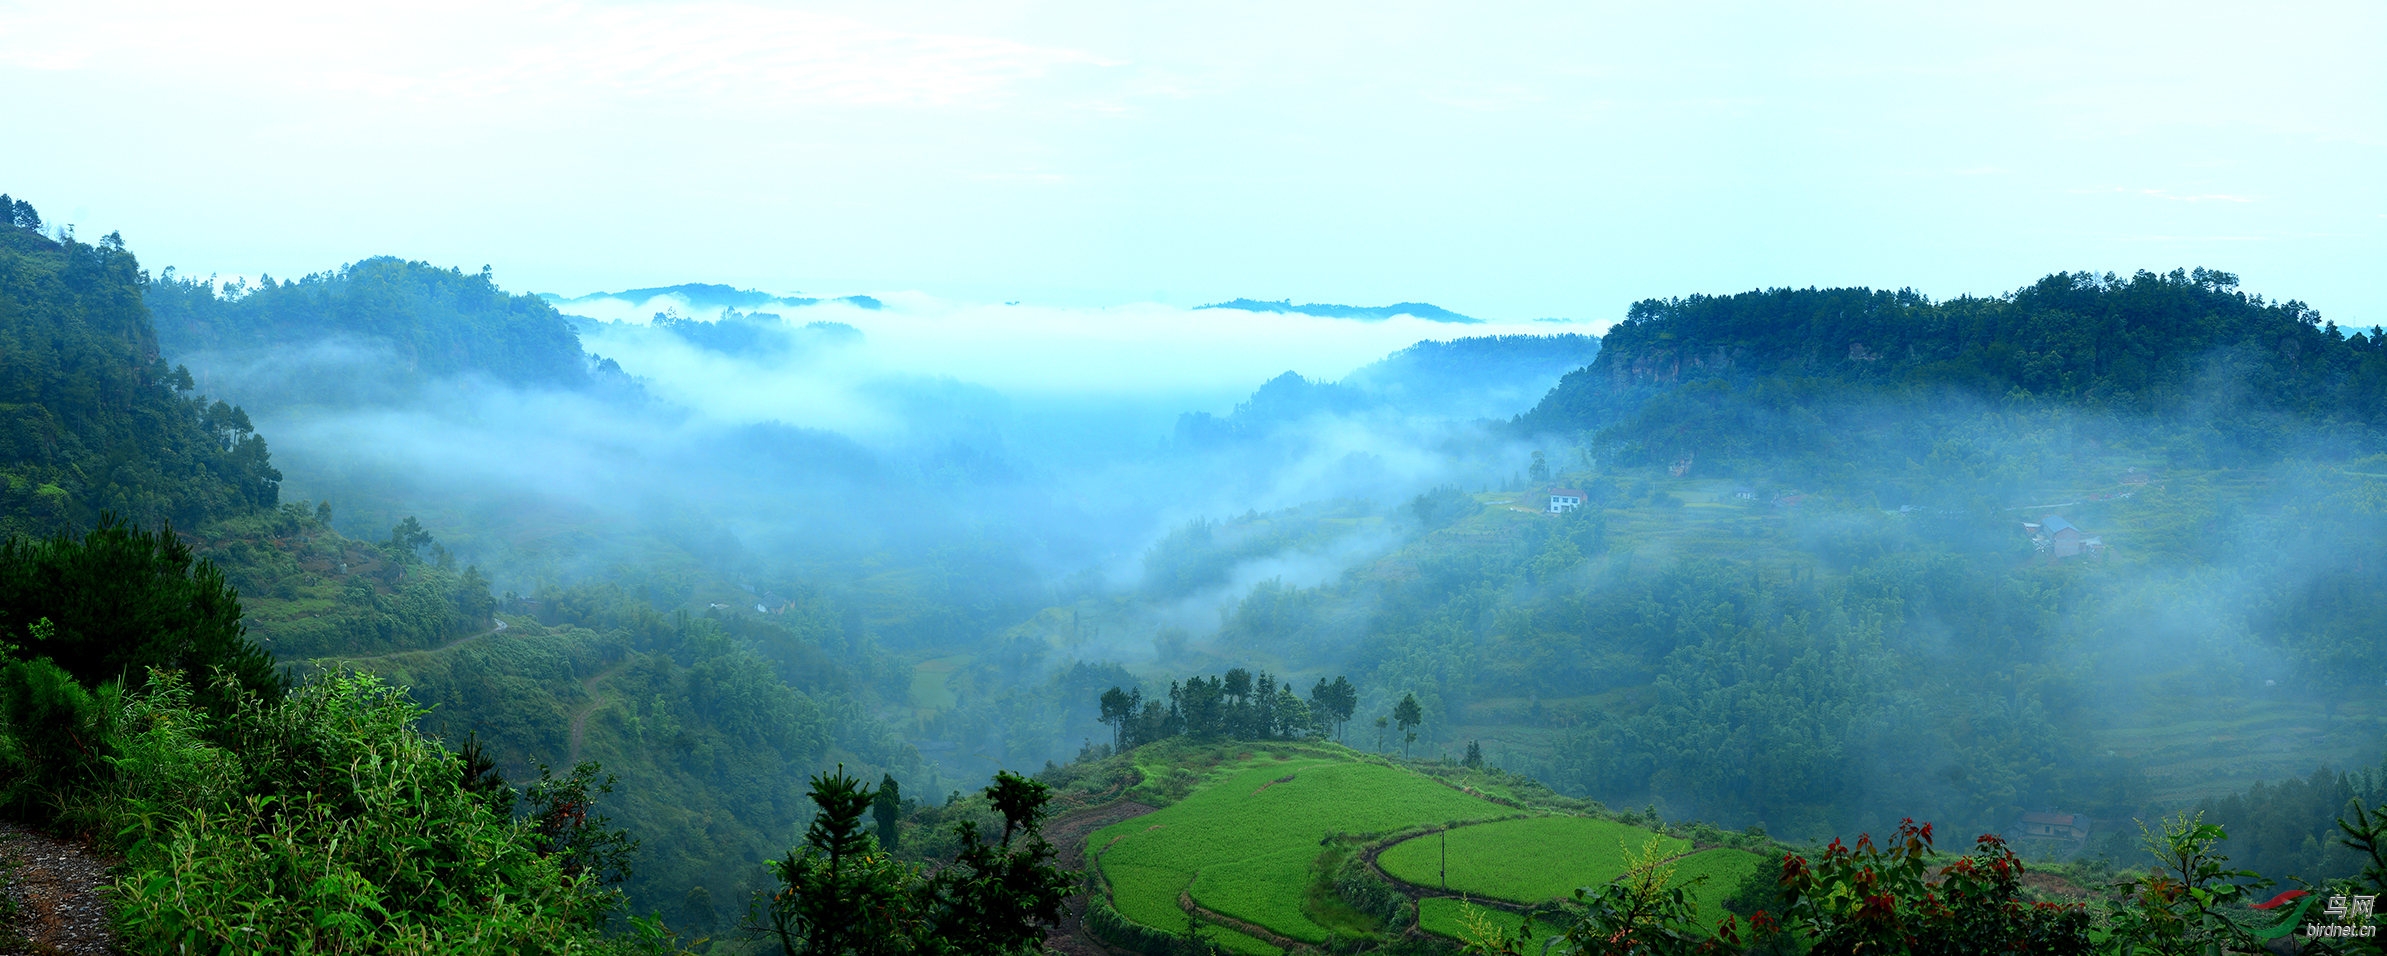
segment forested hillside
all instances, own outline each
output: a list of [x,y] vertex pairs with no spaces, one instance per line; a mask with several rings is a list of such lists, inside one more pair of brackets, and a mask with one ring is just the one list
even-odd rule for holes
[[1788,289],[1641,302],[1606,337],[1598,359],[1570,375],[1518,424],[1527,432],[1586,436],[1616,463],[1668,464],[1689,455],[1727,466],[1763,459],[1822,459],[1929,454],[1929,431],[1898,424],[1932,420],[1932,402],[1954,398],[1956,415],[1984,405],[2011,411],[2063,408],[2104,420],[2156,418],[2212,432],[2193,452],[2224,463],[2261,461],[2281,451],[2276,430],[2341,436],[2341,425],[2369,429],[2387,422],[2387,334],[2344,333],[2299,301],[2273,302],[2240,291],[2232,274],[2201,270],[2130,276],[2058,273],[2004,297],[1933,301],[1910,290]]
[[184,528],[276,504],[281,476],[243,409],[195,393],[190,375],[163,362],[143,304],[144,275],[135,257],[114,233],[93,244],[42,234],[39,214],[30,203],[0,196],[6,222],[0,224],[0,483],[0,535],[20,532],[46,534],[90,526],[108,510],[153,528],[170,522]]
[[[1304,676],[1350,669],[1377,715],[1408,691],[1425,704],[1427,743],[1446,753],[1480,737],[1490,758],[1575,793],[1781,833],[1817,834],[1911,813],[1965,828],[2004,829],[2025,813],[2060,808],[2111,822],[2126,845],[2129,819],[2265,780],[2377,759],[2382,669],[2359,623],[2387,618],[2387,469],[2373,456],[2385,336],[2343,334],[2304,307],[2241,294],[2226,273],[2180,273],[2123,278],[2057,275],[2003,298],[1932,302],[1912,293],[1785,290],[1645,303],[1518,425],[1541,447],[1510,490],[1416,499],[1414,538],[1324,584],[1258,583],[1219,629],[1218,649]],[[1206,581],[1336,526],[1288,512],[1184,529],[1155,548],[1146,568],[1177,576],[1209,559]],[[1560,490],[1582,507],[1549,514]]]
[[178,277],[169,269],[146,283],[143,296],[154,316],[158,340],[169,353],[203,356],[211,363],[238,363],[268,352],[285,356],[312,350],[349,349],[362,381],[327,395],[323,381],[292,382],[259,400],[314,402],[389,396],[356,390],[414,384],[469,373],[521,385],[572,387],[588,384],[591,372],[571,324],[538,296],[508,294],[496,286],[487,271],[473,274],[383,255],[293,281],[262,276],[254,286],[238,279],[220,289],[212,278]]
[[[330,502],[281,502],[265,443],[243,410],[200,394],[193,378],[161,361],[150,306],[175,329],[175,345],[225,360],[315,349],[358,349],[397,363],[369,390],[323,395],[298,378],[268,402],[363,401],[473,374],[571,388],[590,381],[572,332],[542,301],[498,293],[486,278],[383,258],[336,272],[217,295],[206,283],[148,277],[115,235],[95,245],[41,234],[33,207],[9,199],[12,227],[0,230],[0,361],[6,394],[0,534],[16,535],[0,554],[0,670],[54,661],[82,679],[86,697],[49,701],[45,670],[10,670],[0,689],[0,768],[16,768],[1,800],[18,819],[49,825],[40,801],[70,800],[65,826],[118,828],[110,801],[117,794],[213,814],[219,794],[17,746],[24,728],[53,720],[125,720],[113,707],[169,716],[197,706],[198,739],[167,741],[79,732],[98,758],[148,747],[170,776],[177,761],[267,761],[260,774],[312,773],[309,754],[264,753],[260,727],[225,722],[232,693],[260,694],[260,721],[364,721],[373,732],[323,748],[379,748],[396,773],[432,773],[471,740],[487,794],[506,778],[523,785],[522,812],[549,812],[556,800],[588,801],[644,847],[606,863],[627,894],[616,902],[699,932],[733,927],[810,810],[801,787],[811,772],[842,763],[875,776],[891,770],[931,793],[944,781],[878,719],[884,693],[902,694],[910,671],[877,647],[855,616],[790,583],[770,616],[662,614],[692,589],[737,592],[698,568],[629,575],[640,595],[600,586],[501,596],[437,537],[444,528],[406,517],[382,537],[341,533]],[[438,790],[428,813],[490,853],[550,854],[507,809]],[[590,883],[561,923],[476,912],[447,901],[451,927],[489,916],[568,947],[620,910],[604,883]],[[177,683],[119,698],[111,681],[141,688],[149,666],[168,667]],[[285,679],[298,681],[304,714],[275,709]],[[210,685],[210,667],[228,667],[246,683],[230,690]],[[201,866],[268,865],[225,856]],[[185,849],[214,837],[173,835]],[[375,818],[342,826],[412,825]],[[155,573],[155,587],[125,576]],[[167,865],[138,855],[130,866]]]
[[1226,416],[1187,412],[1176,423],[1175,440],[1193,449],[1209,449],[1230,443],[1257,440],[1317,416],[1342,416],[1391,420],[1428,419],[1503,419],[1536,402],[1560,377],[1592,360],[1601,347],[1598,337],[1570,334],[1489,336],[1418,342],[1333,382],[1313,381],[1291,371],[1267,381]]

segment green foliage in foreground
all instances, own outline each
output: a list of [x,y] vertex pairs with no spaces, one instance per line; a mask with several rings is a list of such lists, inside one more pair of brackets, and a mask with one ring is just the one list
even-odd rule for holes
[[216,689],[239,703],[221,716],[196,707],[189,686],[174,672],[154,671],[144,689],[125,694],[111,684],[88,693],[47,660],[10,662],[0,672],[0,754],[21,753],[52,729],[23,721],[45,709],[27,695],[46,695],[48,712],[75,714],[80,765],[43,761],[31,778],[60,812],[51,823],[94,833],[124,855],[112,893],[120,941],[134,952],[291,953],[542,953],[627,951],[639,944],[603,937],[602,926],[621,906],[601,871],[573,871],[574,855],[531,820],[515,820],[469,789],[463,761],[412,729],[422,712],[402,692],[368,675],[330,674],[307,681],[279,700],[249,695],[225,678]]
[[283,702],[254,701],[232,718],[214,723],[189,708],[187,693],[172,680],[127,702],[118,774],[127,862],[115,892],[121,933],[139,949],[275,953],[569,952],[598,944],[596,929],[619,902],[594,873],[568,874],[565,854],[542,855],[532,826],[497,814],[464,787],[460,760],[410,729],[422,712],[397,690],[367,675],[329,675],[300,686]]
[[[193,685],[207,681],[210,670],[221,669],[233,678],[232,686],[247,693],[277,694],[282,685],[271,658],[245,635],[239,598],[212,563],[201,560],[167,528],[146,532],[112,515],[102,515],[94,528],[79,538],[63,534],[44,539],[13,537],[0,546],[0,637],[22,647],[22,656],[48,658],[87,687],[114,679],[138,684],[154,668],[174,673]],[[196,695],[197,704],[219,713],[231,701],[210,686]]]
[[660,613],[612,589],[590,588],[554,595],[545,627],[518,616],[509,629],[440,652],[396,655],[371,665],[436,708],[425,724],[430,733],[453,742],[473,730],[510,772],[543,761],[560,766],[571,763],[575,719],[582,729],[578,759],[598,760],[621,781],[609,805],[617,821],[643,839],[638,871],[623,885],[638,912],[661,911],[674,926],[716,935],[734,927],[748,897],[769,884],[762,864],[780,855],[806,822],[805,780],[813,772],[841,761],[875,779],[887,771],[910,783],[930,778],[916,755],[868,712],[870,703],[841,671],[810,679],[778,666],[779,658],[838,653],[775,622],[738,622]]
[[1045,933],[1062,920],[1064,904],[1079,876],[1055,865],[1056,849],[1041,836],[1041,824],[1052,793],[1044,783],[1001,771],[983,793],[1002,819],[1002,833],[995,841],[981,835],[977,821],[965,819],[956,825],[959,851],[950,863],[931,872],[893,859],[864,828],[861,817],[874,804],[874,791],[841,770],[812,777],[810,797],[820,810],[806,832],[806,844],[771,866],[781,885],[767,901],[768,933],[788,956],[994,956],[1042,953]]
[[[1454,828],[1447,832],[1450,892],[1528,904],[1563,898],[1579,887],[1604,883],[1625,872],[1635,852],[1656,835],[1647,830],[1597,818],[1560,816],[1505,820]],[[1445,834],[1431,833],[1393,845],[1379,854],[1378,865],[1389,875],[1417,886],[1441,888]],[[1661,849],[1667,858],[1689,852],[1691,843],[1677,838],[1661,837]]]

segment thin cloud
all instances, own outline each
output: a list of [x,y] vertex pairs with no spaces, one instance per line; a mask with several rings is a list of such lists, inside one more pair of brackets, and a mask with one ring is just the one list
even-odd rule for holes
[[730,97],[740,102],[854,106],[947,105],[984,98],[1062,67],[1111,63],[1090,53],[984,36],[892,30],[837,16],[737,3],[596,9],[552,2],[512,8],[438,1],[397,7],[262,3],[233,11],[150,0],[122,0],[112,3],[57,5],[0,13],[0,64],[36,70],[203,74],[208,78],[299,83],[337,91],[431,100]]
[[[1261,383],[1289,370],[1315,380],[1333,380],[1419,341],[1508,334],[1549,334],[1549,326],[1526,322],[1454,325],[1401,316],[1367,323],[1295,314],[1193,309],[1149,303],[1107,307],[978,304],[912,292],[877,295],[883,306],[874,310],[836,302],[793,308],[762,306],[794,327],[817,321],[838,322],[861,330],[861,341],[800,376],[765,365],[710,365],[692,349],[641,327],[666,299],[632,303],[606,299],[577,301],[562,307],[569,312],[628,324],[594,330],[586,337],[591,350],[616,358],[632,374],[655,378],[663,387],[688,389],[672,398],[729,417],[765,416],[811,425],[812,393],[821,382],[878,378],[947,379],[1026,397],[1182,397],[1221,413]],[[675,311],[707,319],[721,314],[680,305]]]
[[2090,189],[2076,189],[2068,191],[2077,195],[2115,194],[2138,196],[2169,201],[2193,203],[2218,202],[2243,204],[2258,202],[2254,197],[2236,194],[2217,193],[2177,194],[2165,189],[2155,188],[2113,186]]

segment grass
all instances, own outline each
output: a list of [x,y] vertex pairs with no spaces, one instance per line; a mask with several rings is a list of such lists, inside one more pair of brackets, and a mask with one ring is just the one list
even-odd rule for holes
[[1193,874],[1174,869],[1106,862],[1102,869],[1112,888],[1113,904],[1120,914],[1147,927],[1170,933],[1182,933],[1186,925],[1186,912],[1178,905],[1178,896],[1193,881]]
[[1338,748],[1313,746],[1296,751],[1310,756],[1278,758],[1266,756],[1222,762],[1179,801],[1159,811],[1105,828],[1090,837],[1089,848],[1113,883],[1115,906],[1128,918],[1163,931],[1182,932],[1183,916],[1176,904],[1176,891],[1190,884],[1193,898],[1204,907],[1298,940],[1324,940],[1329,932],[1300,909],[1323,839],[1333,833],[1385,833],[1426,824],[1497,817],[1514,811],[1455,791],[1417,773],[1359,759]]
[[1337,841],[1311,862],[1311,881],[1305,894],[1304,912],[1309,918],[1332,931],[1345,935],[1362,937],[1374,935],[1382,929],[1381,920],[1358,909],[1342,898],[1335,889],[1335,877],[1338,870],[1360,846],[1353,840]]
[[[1737,849],[1719,848],[1694,853],[1668,864],[1675,868],[1674,886],[1704,876],[1708,878],[1691,890],[1697,905],[1695,921],[1704,930],[1710,930],[1730,914],[1722,903],[1753,873],[1768,860],[1761,855]],[[1487,906],[1466,904],[1460,897],[1428,897],[1419,901],[1419,927],[1429,932],[1455,939],[1466,939],[1464,913],[1471,907],[1481,919],[1513,936],[1519,931],[1525,918],[1515,913]],[[1538,919],[1534,929],[1536,939],[1548,939],[1563,931],[1563,927]]]
[[923,661],[914,666],[909,692],[910,703],[920,717],[925,718],[955,707],[959,699],[951,683],[957,671],[973,659],[968,655],[955,655]]
[[1280,956],[1285,950],[1264,941],[1228,927],[1212,925],[1206,925],[1199,931],[1202,937],[1218,944],[1229,952],[1254,956]]
[[[1611,821],[1585,817],[1557,816],[1518,819],[1454,828],[1448,831],[1449,891],[1521,903],[1532,903],[1570,896],[1574,888],[1607,882],[1625,871],[1631,858],[1650,837],[1651,831]],[[1440,889],[1444,884],[1440,871],[1443,849],[1442,834],[1430,834],[1398,843],[1379,854],[1378,864],[1388,875],[1418,886]],[[1670,855],[1690,851],[1689,842],[1669,837],[1661,840],[1661,852]]]
[[[1298,845],[1272,854],[1204,867],[1192,882],[1192,896],[1207,908],[1268,927],[1288,937],[1307,943],[1325,943],[1329,931],[1306,914],[1304,904],[1311,864],[1318,854],[1315,845]],[[1305,878],[1292,885],[1290,893],[1283,877],[1289,872],[1299,872]]]
[[1747,878],[1769,862],[1768,857],[1742,850],[1719,848],[1699,852],[1675,861],[1671,865],[1675,867],[1674,886],[1705,875],[1705,882],[1691,889],[1693,898],[1698,902],[1698,925],[1711,929],[1730,914],[1722,903],[1735,892]]
[[[1525,918],[1517,913],[1471,903],[1452,897],[1428,897],[1419,902],[1419,927],[1428,932],[1454,939],[1467,939],[1466,912],[1472,909],[1479,919],[1514,937],[1522,928]],[[1537,919],[1534,930],[1536,939],[1549,939],[1562,932],[1562,928]],[[1538,952],[1538,946],[1527,948],[1531,952]]]

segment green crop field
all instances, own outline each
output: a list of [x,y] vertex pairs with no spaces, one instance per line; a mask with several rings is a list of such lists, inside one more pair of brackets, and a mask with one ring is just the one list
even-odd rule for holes
[[[1481,919],[1513,936],[1521,929],[1524,919],[1521,915],[1508,911],[1470,903],[1454,897],[1429,897],[1419,901],[1419,926],[1426,931],[1450,938],[1463,940],[1467,938],[1465,916],[1466,910],[1473,909]],[[1547,939],[1558,934],[1562,929],[1542,920],[1536,920],[1535,939]]]
[[[1703,930],[1710,930],[1729,914],[1722,902],[1769,859],[1763,856],[1738,849],[1719,848],[1693,853],[1668,864],[1675,868],[1673,885],[1681,885],[1705,875],[1708,879],[1692,888],[1692,895],[1697,904],[1696,923]],[[1468,907],[1457,897],[1431,897],[1420,900],[1419,925],[1426,931],[1455,939],[1466,939],[1463,914]],[[1472,906],[1480,918],[1514,935],[1521,926],[1524,918],[1515,913],[1481,905]],[[1563,927],[1537,920],[1535,938],[1546,939],[1563,931]]]
[[1112,881],[1116,908],[1129,918],[1162,931],[1182,932],[1184,918],[1177,905],[1177,891],[1189,884],[1199,905],[1299,940],[1324,940],[1327,931],[1299,911],[1322,838],[1332,833],[1383,833],[1427,824],[1498,817],[1514,811],[1464,794],[1414,772],[1337,756],[1277,758],[1263,756],[1219,767],[1209,781],[1170,807],[1102,829],[1089,837],[1089,851]]
[[1286,936],[1309,943],[1324,943],[1328,932],[1303,913],[1302,902],[1310,864],[1318,856],[1318,848],[1313,841],[1280,852],[1203,867],[1192,883],[1192,896],[1210,909],[1266,926]]
[[[1583,817],[1557,816],[1510,820],[1453,828],[1448,833],[1449,891],[1522,903],[1569,897],[1575,888],[1607,882],[1623,872],[1652,836],[1650,831],[1606,820]],[[1378,865],[1390,876],[1421,887],[1442,887],[1443,835],[1431,834],[1398,843],[1379,854]],[[1665,857],[1690,851],[1689,842],[1667,836],[1660,840],[1659,852]]]
[[1254,956],[1280,956],[1285,950],[1264,941],[1226,927],[1206,926],[1201,931],[1202,937],[1216,943],[1229,952]]
[[1106,862],[1102,869],[1112,888],[1113,904],[1120,914],[1143,925],[1166,932],[1183,933],[1187,922],[1186,914],[1177,904],[1178,895],[1191,883],[1191,874],[1180,870]]
[[1769,861],[1768,857],[1738,849],[1718,848],[1699,852],[1670,863],[1675,869],[1673,886],[1704,876],[1707,880],[1691,889],[1692,897],[1698,904],[1698,924],[1709,930],[1729,914],[1722,902],[1732,895],[1748,877]]

